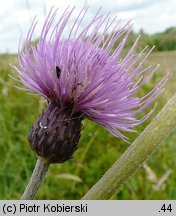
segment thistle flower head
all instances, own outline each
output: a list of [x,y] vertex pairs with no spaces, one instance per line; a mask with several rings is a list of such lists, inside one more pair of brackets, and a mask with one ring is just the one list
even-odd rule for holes
[[[66,27],[74,9],[67,8],[58,20],[57,17],[57,11],[52,8],[45,22],[36,46],[32,44],[32,38],[36,24],[35,19],[27,35],[24,51],[19,52],[19,67],[14,67],[18,73],[20,81],[26,86],[28,90],[38,93],[48,100],[48,106],[33,126],[29,137],[31,145],[38,155],[45,158],[51,162],[62,162],[70,158],[77,147],[79,139],[81,127],[81,120],[85,117],[100,124],[117,137],[126,138],[121,131],[133,131],[133,127],[143,122],[152,113],[153,109],[141,119],[137,119],[136,115],[145,109],[153,100],[159,92],[166,79],[162,79],[158,85],[140,99],[136,94],[141,87],[150,79],[157,69],[158,66],[143,76],[149,68],[144,68],[143,65],[151,51],[144,55],[145,48],[141,53],[135,55],[134,53],[139,37],[123,59],[120,56],[131,30],[131,25],[129,22],[123,27],[119,29],[116,18],[112,19],[108,16],[101,15],[99,10],[94,17],[82,30],[80,30],[85,19],[87,9],[83,8],[74,21],[66,38],[63,38],[63,32]],[[118,46],[114,50],[114,44],[118,42]]]

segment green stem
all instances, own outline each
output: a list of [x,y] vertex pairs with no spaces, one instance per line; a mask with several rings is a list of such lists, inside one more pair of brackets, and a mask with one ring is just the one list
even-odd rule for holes
[[138,168],[142,166],[144,162],[155,149],[158,145],[162,143],[164,139],[176,129],[176,93],[158,114],[152,122],[145,129],[140,135],[128,148],[125,152],[112,166],[103,176],[87,193],[82,199],[91,200],[97,200],[110,199],[115,192],[123,185],[124,185],[129,178],[135,173]]
[[39,189],[41,185],[48,170],[49,166],[49,164],[40,159],[38,159],[35,166],[33,173],[29,182],[24,192],[24,193],[21,198],[23,200],[31,200],[35,198],[35,196]]

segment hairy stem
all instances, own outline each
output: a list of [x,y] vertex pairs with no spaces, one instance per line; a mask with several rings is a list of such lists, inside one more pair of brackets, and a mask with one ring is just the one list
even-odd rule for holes
[[162,143],[164,139],[176,129],[176,93],[158,114],[152,122],[145,129],[133,143],[129,147],[125,152],[112,166],[103,176],[87,193],[82,199],[93,200],[110,199],[115,192],[123,185],[124,185],[129,178],[135,173],[138,168],[142,166],[144,162],[155,149],[158,145]]
[[21,198],[23,200],[31,200],[35,198],[35,196],[39,189],[42,183],[47,172],[49,167],[49,163],[42,161],[44,160],[38,159],[35,166],[33,173],[29,182]]

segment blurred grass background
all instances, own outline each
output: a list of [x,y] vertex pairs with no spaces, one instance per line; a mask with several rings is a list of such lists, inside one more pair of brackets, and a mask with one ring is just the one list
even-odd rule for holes
[[[14,72],[9,65],[9,62],[17,64],[17,56],[5,54],[0,56],[0,199],[19,199],[24,190],[33,170],[36,161],[36,157],[30,148],[27,140],[29,129],[44,107],[44,104],[39,103],[40,98],[14,88],[18,83],[10,78],[8,74],[13,74]],[[128,144],[114,137],[102,127],[90,121],[85,120],[83,126],[82,134],[78,149],[74,156],[74,159],[60,165],[51,165],[48,175],[36,198],[39,199],[80,199],[98,180],[113,163],[128,148]],[[176,199],[176,133],[171,135],[168,139],[163,141],[162,145],[156,150],[146,163],[119,191],[115,193],[112,199]],[[147,64],[154,65],[160,63],[161,67],[151,80],[141,90],[139,94],[143,95],[146,91],[147,92],[159,81],[161,77],[169,71],[170,75],[169,80],[166,85],[165,90],[155,101],[146,112],[153,107],[155,102],[159,103],[156,110],[148,120],[141,125],[137,127],[138,133],[131,133],[127,134],[131,142],[135,139],[174,93],[176,90],[176,51],[155,50],[150,56]]]

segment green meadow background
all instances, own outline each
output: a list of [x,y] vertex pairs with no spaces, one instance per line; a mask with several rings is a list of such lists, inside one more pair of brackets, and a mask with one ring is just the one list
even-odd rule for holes
[[[4,54],[0,56],[0,199],[19,199],[25,188],[32,173],[37,158],[30,148],[27,139],[30,127],[46,105],[39,102],[41,98],[16,89],[14,86],[19,84],[8,76],[8,74],[15,74],[9,63],[17,64],[17,55]],[[114,137],[102,127],[91,121],[85,119],[83,126],[79,147],[74,156],[74,159],[63,164],[51,165],[47,176],[36,198],[39,199],[80,199],[98,180],[108,169],[123,153],[130,145],[119,139]],[[176,199],[176,133],[173,133],[160,145],[148,160],[123,187],[114,192],[112,199]],[[147,65],[155,66],[160,63],[160,68],[150,81],[140,90],[139,95],[142,96],[147,92],[168,72],[170,73],[168,82],[165,86],[165,90],[151,105],[141,116],[148,112],[152,108],[157,101],[158,105],[156,110],[148,120],[136,128],[139,132],[127,134],[131,142],[139,135],[174,93],[176,90],[176,33],[175,28],[171,28],[162,33],[149,36],[141,31],[142,37],[139,43],[139,51],[147,44],[151,47],[156,43],[156,48],[147,61]],[[129,48],[136,38],[136,34],[133,33],[129,39],[125,51]]]

